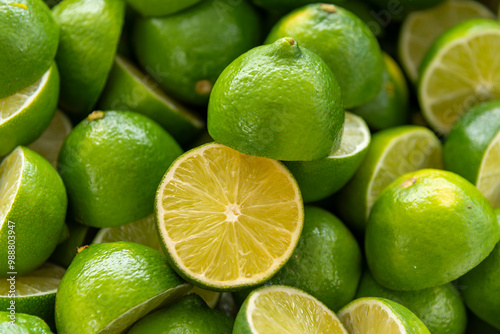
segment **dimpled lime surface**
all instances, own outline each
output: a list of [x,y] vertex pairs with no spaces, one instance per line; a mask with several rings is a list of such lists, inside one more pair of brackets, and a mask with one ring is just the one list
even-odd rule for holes
[[[59,157],[59,170],[67,188],[70,208],[73,217],[78,221],[89,226],[100,227],[119,226],[145,217],[153,212],[153,206],[156,189],[161,179],[173,160],[182,153],[182,149],[168,133],[155,122],[145,116],[131,112],[109,111],[94,113],[74,128],[63,144]],[[97,115],[95,120],[92,115]]]
[[15,313],[15,325],[11,324],[12,319],[9,317],[11,313],[2,311],[0,313],[0,332],[3,334],[53,334],[48,325],[41,319],[37,317],[21,313]]
[[301,46],[305,47],[319,55],[333,72],[338,81],[341,88],[345,107],[349,108],[362,105],[375,98],[381,87],[384,64],[379,44],[369,27],[360,19],[349,11],[337,6],[321,4],[313,4],[298,9],[282,18],[273,28],[266,40],[269,44],[280,38],[289,36],[295,38]]
[[143,16],[162,16],[172,14],[180,11],[193,5],[198,3],[203,0],[143,0],[127,0],[128,4]]
[[[116,242],[103,244],[92,244],[77,255],[68,269],[59,286],[56,298],[56,324],[58,333],[98,333],[118,318],[135,307],[165,292],[183,284],[183,282],[170,267],[164,257],[155,250],[139,244],[127,242]],[[128,319],[128,326],[135,321],[132,313]],[[111,331],[107,333],[120,333],[120,331]]]
[[325,63],[316,54],[299,46],[297,42],[291,38],[283,38],[270,45],[257,47],[241,56],[228,66],[217,81],[212,92],[208,112],[208,131],[216,141],[235,149],[242,153],[281,160],[315,160],[327,157],[340,146],[344,120],[344,113],[340,89],[334,76]]
[[378,283],[395,290],[417,290],[444,284],[456,279],[475,267],[488,256],[500,238],[500,228],[492,208],[486,199],[471,183],[454,173],[430,169],[426,169],[406,174],[397,179],[382,192],[372,209],[366,231],[365,250],[368,264],[373,275]]
[[49,68],[56,53],[59,37],[58,28],[52,17],[50,10],[42,0],[0,0],[0,55],[0,99],[9,96],[27,87],[41,77]]
[[367,269],[361,279],[356,296],[357,298],[366,297],[379,297],[392,300],[405,306],[422,320],[431,333],[436,334],[463,334],[466,327],[467,321],[467,316],[465,306],[458,292],[451,283],[431,288],[415,291],[401,291],[391,290],[382,286],[375,281]]

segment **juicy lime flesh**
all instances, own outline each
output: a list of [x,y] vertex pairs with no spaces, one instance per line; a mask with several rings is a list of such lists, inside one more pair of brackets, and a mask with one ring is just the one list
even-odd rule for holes
[[263,274],[274,270],[287,259],[298,239],[302,225],[303,210],[297,186],[287,170],[279,163],[270,159],[248,156],[218,144],[209,144],[198,149],[195,153],[187,154],[170,168],[176,173],[168,172],[159,191],[161,196],[157,205],[161,231],[169,252],[180,266],[189,271],[189,276],[196,280],[224,282],[228,284],[251,284]]
[[[64,268],[48,263],[46,263],[34,271],[26,275],[16,277],[16,296],[26,297],[27,296],[32,296],[49,293],[55,293],[65,272]],[[0,296],[7,296],[11,284],[0,284]]]
[[13,203],[19,187],[22,174],[23,158],[21,154],[23,152],[18,149],[13,152],[0,166],[0,229],[3,224],[6,217]]
[[340,148],[334,153],[329,158],[340,158],[353,155],[363,149],[369,144],[370,138],[370,133],[364,122],[360,118],[349,113],[346,113],[345,117],[344,126],[344,131],[342,136]]
[[492,205],[493,208],[500,207],[500,136],[500,132],[498,132],[486,151],[480,168],[479,177],[477,183],[477,187],[481,192],[489,201]]
[[28,105],[37,94],[39,90],[43,88],[47,80],[50,73],[50,69],[38,80],[36,82],[20,91],[10,96],[0,99],[0,124],[5,122],[16,114],[23,109],[25,105]]
[[342,315],[341,319],[348,332],[352,334],[376,333],[395,334],[407,333],[403,326],[395,319],[390,310],[383,306],[375,303],[364,303],[359,305],[354,309]]

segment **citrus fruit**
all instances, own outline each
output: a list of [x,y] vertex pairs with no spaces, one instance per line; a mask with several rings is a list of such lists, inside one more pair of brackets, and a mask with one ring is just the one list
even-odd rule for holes
[[71,131],[73,127],[70,120],[63,112],[56,110],[56,111],[49,125],[39,138],[32,142],[28,147],[41,155],[51,163],[55,167],[57,167],[57,159],[59,152],[64,140]]
[[302,202],[298,186],[289,171],[278,161],[245,155],[223,145],[214,143],[205,145],[187,152],[173,163],[159,185],[156,197],[156,217],[161,241],[170,262],[181,276],[199,286],[213,290],[233,290],[247,286],[256,285],[270,278],[288,260],[297,244],[302,229],[304,216]]
[[0,0],[0,7],[0,52],[1,56],[0,61],[0,100],[24,89],[39,79],[51,66],[58,46],[59,32],[56,24],[47,5],[42,0]]
[[266,43],[271,43],[280,38],[289,36],[297,40],[300,45],[318,54],[325,62],[335,75],[340,85],[345,108],[350,108],[364,104],[375,98],[381,87],[384,64],[378,41],[368,26],[359,18],[348,10],[337,6],[326,4],[312,4],[293,11],[284,17],[275,25],[266,39]]
[[53,167],[43,158],[31,150],[21,146],[17,148],[3,160],[0,166],[0,245],[0,258],[5,259],[0,262],[0,277],[8,277],[12,275],[23,275],[37,268],[45,262],[57,245],[60,233],[63,228],[67,204],[66,192],[62,180]]
[[[254,3],[260,7],[270,10],[274,10],[282,12],[286,12],[299,7],[316,2],[315,0],[253,0]],[[332,3],[343,4],[346,0],[327,0],[323,3]]]
[[494,15],[491,11],[479,2],[468,0],[448,0],[434,7],[427,9],[410,13],[405,19],[401,28],[398,46],[399,46],[399,53],[402,64],[410,80],[417,83],[418,78],[419,68],[424,57],[429,48],[436,39],[438,37],[447,30],[455,25],[470,19],[477,18],[484,18],[493,19]]
[[[48,263],[45,264],[33,271],[23,276],[16,276],[14,280],[6,280],[4,279],[0,281],[0,309],[5,310],[11,305],[11,301],[14,301],[16,313],[23,313],[38,316],[51,326],[55,328],[54,317],[54,308],[57,289],[65,271],[62,267]],[[15,294],[10,293],[12,284],[15,286]]]
[[488,201],[472,184],[460,176],[450,172],[431,169],[425,169],[403,175],[390,184],[379,196],[372,209],[366,231],[365,240],[365,250],[367,261],[373,276],[379,284],[394,290],[417,290],[442,285],[458,278],[476,266],[489,255],[500,238],[500,226]]
[[134,26],[132,38],[133,46],[138,59],[147,72],[151,74],[165,91],[175,98],[194,105],[206,106],[214,83],[226,66],[243,53],[255,46],[260,42],[259,18],[255,10],[245,1],[238,1],[238,5],[230,5],[227,1],[215,0],[207,0],[178,13],[164,17],[138,18]]
[[362,162],[367,152],[370,141],[370,132],[366,124],[363,119],[346,111],[343,131],[340,148],[328,157],[320,160],[312,161],[301,161],[285,162],[285,164],[292,173],[299,185],[304,202],[311,202],[323,199],[333,194],[345,185],[354,174]]
[[71,216],[78,222],[95,227],[109,227],[122,225],[145,217],[152,213],[155,191],[164,173],[175,158],[181,154],[182,150],[175,140],[159,125],[145,116],[133,112],[111,111],[96,111],[76,126],[66,139],[59,155],[58,168],[68,190],[69,204]]
[[398,303],[406,307],[411,311],[424,323],[431,333],[436,334],[463,334],[465,330],[467,322],[466,308],[457,290],[450,283],[436,287],[415,291],[401,291],[391,290],[382,286],[375,281],[369,271],[365,271],[361,279],[356,296],[357,298],[366,297],[379,297],[388,299]]
[[421,78],[419,83],[418,92],[420,104],[424,116],[434,130],[447,135],[453,125],[463,113],[473,106],[479,103],[500,98],[500,65],[496,60],[496,56],[500,50],[500,23],[485,19],[472,19],[459,24],[448,30],[439,37],[430,48],[421,64]]
[[374,202],[385,187],[398,177],[408,172],[424,168],[442,168],[442,148],[439,139],[428,129],[417,126],[402,126],[383,130],[373,135],[365,158],[353,177],[335,196],[332,201],[343,221],[348,224],[356,230],[361,231],[365,229],[369,214]]
[[246,154],[281,160],[298,161],[318,160],[328,156],[340,147],[344,118],[341,94],[338,84],[333,74],[320,57],[305,48],[300,47],[293,38],[283,38],[272,44],[255,48],[241,56],[227,67],[216,82],[210,100],[208,111],[208,132],[216,141]]
[[4,334],[23,334],[27,333],[32,334],[53,334],[48,325],[41,319],[35,316],[30,315],[21,313],[15,313],[13,318],[9,317],[12,315],[8,312],[0,311],[0,332]]
[[479,333],[484,334],[499,334],[500,330],[497,329],[485,322],[479,318],[473,313],[469,312],[468,316],[467,329],[466,334],[475,334]]
[[122,333],[136,321],[156,309],[174,302],[190,289],[190,285],[183,282],[170,267],[163,256],[153,249],[136,243],[126,242],[114,242],[116,243],[93,244],[80,251],[71,264],[61,282],[56,297],[56,324],[58,333]]
[[367,333],[380,334],[431,334],[425,326],[418,318],[418,317],[405,307],[393,301],[387,299],[370,297],[372,298],[360,298],[353,301],[344,307],[339,313],[339,317],[350,334],[363,334]]
[[170,333],[178,332],[181,327],[185,333],[196,334],[231,334],[233,325],[232,319],[215,310],[210,309],[199,296],[192,294],[186,296],[167,308],[156,311],[145,317],[135,324],[127,334],[147,334]]
[[359,107],[352,109],[352,112],[362,117],[373,130],[380,130],[406,124],[410,121],[410,111],[408,107],[409,102],[408,89],[406,81],[402,72],[398,65],[388,54],[384,53],[385,68],[383,73],[382,86],[376,97],[369,102]]
[[57,264],[66,268],[70,265],[77,252],[80,247],[89,243],[91,236],[96,233],[92,229],[85,225],[71,221],[66,224],[68,228],[68,238],[62,242],[58,244],[56,248],[49,259],[50,262]]
[[409,14],[414,11],[428,8],[436,6],[446,0],[400,0],[396,1],[388,0],[371,0],[369,1],[378,6],[381,10],[377,12],[374,11],[374,16],[377,21],[381,22],[385,25],[389,25],[393,21],[400,21]]
[[262,288],[256,290],[250,294],[240,309],[236,318],[233,331],[234,334],[299,333],[306,334],[348,334],[334,313],[318,300],[304,292],[295,288],[275,285]]
[[167,0],[169,1],[161,0],[127,0],[128,4],[143,16],[163,16],[172,14],[181,11],[198,3],[203,0]]
[[55,6],[52,10],[54,18],[60,29],[60,41],[56,56],[56,60],[61,74],[61,94],[59,103],[63,110],[82,117],[91,111],[104,87],[107,77],[112,66],[123,23],[125,4],[120,0],[66,0]]
[[37,81],[25,88],[7,97],[0,99],[0,157],[4,156],[11,152],[16,146],[29,144],[41,135],[50,123],[56,109],[59,91],[59,73],[54,62],[51,66]]
[[99,101],[98,106],[101,110],[128,110],[137,112],[145,115],[157,122],[164,128],[181,144],[186,143],[192,140],[204,125],[203,121],[194,114],[172,99],[160,90],[157,83],[153,81],[151,77],[144,74],[133,64],[117,54],[107,82],[105,88]]
[[464,177],[476,186],[494,207],[500,207],[500,101],[493,101],[481,104],[472,108],[457,121],[446,140],[444,147],[444,160],[446,169],[456,173]]

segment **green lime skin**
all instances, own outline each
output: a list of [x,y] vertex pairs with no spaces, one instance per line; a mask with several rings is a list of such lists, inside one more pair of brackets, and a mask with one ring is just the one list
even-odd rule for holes
[[367,226],[365,238],[365,249],[367,262],[373,276],[379,284],[394,290],[417,290],[437,286],[453,281],[468,272],[486,258],[500,238],[500,226],[488,201],[472,184],[460,176],[451,172],[429,169],[423,169],[402,176],[386,187],[376,201],[372,209]]
[[483,103],[472,108],[468,111],[455,123],[446,140],[444,147],[444,158],[445,168],[462,176],[474,184],[476,184],[478,177],[482,160],[485,152],[491,142],[500,130],[500,100]]
[[42,0],[0,0],[0,55],[0,99],[11,95],[25,88],[36,81],[48,70],[51,65],[57,50],[59,38],[59,30],[51,14],[50,10]]
[[145,317],[135,324],[127,334],[174,334],[179,333],[179,329],[182,328],[182,333],[197,334],[232,334],[233,320],[220,312],[209,308],[202,298],[195,294],[191,294],[184,297],[169,307],[157,311]]
[[125,12],[125,3],[120,0],[65,0],[52,9],[53,16],[60,29],[60,41],[56,56],[56,60],[61,76],[60,105],[63,110],[76,116],[85,116],[91,111],[103,89],[112,66],[123,24]]
[[70,265],[73,259],[77,254],[78,248],[86,244],[87,236],[92,234],[92,229],[88,226],[79,223],[73,222],[68,222],[67,224],[69,231],[69,237],[57,246],[49,259],[50,262],[54,263],[66,268]]
[[25,314],[21,313],[15,313],[15,323],[16,324],[12,325],[10,316],[10,312],[0,311],[0,332],[3,334],[53,334],[48,325],[41,319],[35,316]]
[[203,0],[169,0],[167,1],[163,0],[127,0],[128,4],[143,16],[157,16],[155,17],[169,15],[176,13],[194,5],[202,1]]
[[58,161],[58,169],[67,188],[71,215],[77,222],[94,227],[114,227],[135,221],[153,213],[156,189],[164,174],[173,161],[182,154],[182,150],[175,140],[158,124],[145,116],[132,112],[108,111],[93,113],[74,128],[63,144]]
[[452,284],[447,284],[436,287],[415,291],[401,291],[391,290],[382,286],[376,282],[367,269],[361,279],[356,296],[356,298],[367,297],[379,297],[389,299],[398,303],[406,307],[416,315],[424,323],[431,333],[436,334],[463,334],[465,330],[467,322],[467,315],[465,306],[459,294]]
[[375,98],[381,88],[384,63],[381,50],[376,38],[368,26],[359,18],[348,10],[337,6],[324,4],[313,4],[298,9],[285,16],[275,25],[266,39],[266,43],[271,43],[282,37],[290,36],[298,41],[301,45],[319,55],[333,72],[339,83],[341,89],[345,107],[350,108],[362,105]]
[[115,243],[93,244],[82,250],[74,259],[60,283],[56,297],[56,326],[59,333],[97,333],[119,317],[139,305],[183,283],[167,263],[165,257],[152,248],[131,242],[113,242]]
[[225,0],[207,0],[182,12],[169,16],[137,19],[133,30],[132,41],[135,52],[139,61],[147,72],[153,76],[163,89],[173,97],[193,105],[206,106],[214,83],[226,66],[243,53],[255,46],[260,42],[259,18],[256,12],[245,0],[236,6]]
[[[318,2],[314,0],[252,0],[258,6],[270,10],[282,12],[286,12],[299,7],[309,4]],[[347,1],[343,0],[327,0],[322,2],[326,3],[339,4],[343,4]]]
[[[341,221],[328,211],[312,206],[306,206],[304,226],[299,242],[293,254],[288,261],[265,285],[284,285],[298,288],[310,294],[326,305],[329,309],[336,311],[354,299],[362,271],[362,256],[361,251],[354,237]],[[248,289],[233,293],[237,302],[241,304],[253,289]]]
[[340,88],[333,74],[321,58],[305,48],[300,47],[293,38],[283,38],[272,44],[255,48],[239,57],[225,69],[216,83],[210,98],[207,121],[209,134],[216,141],[246,154],[288,161],[307,161],[325,158],[340,147],[344,121],[344,113]]

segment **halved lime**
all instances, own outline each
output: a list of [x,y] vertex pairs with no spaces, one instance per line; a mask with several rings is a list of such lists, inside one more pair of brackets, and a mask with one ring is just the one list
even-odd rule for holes
[[486,150],[479,172],[479,177],[476,184],[477,187],[485,197],[489,200],[493,207],[500,207],[500,130]]

